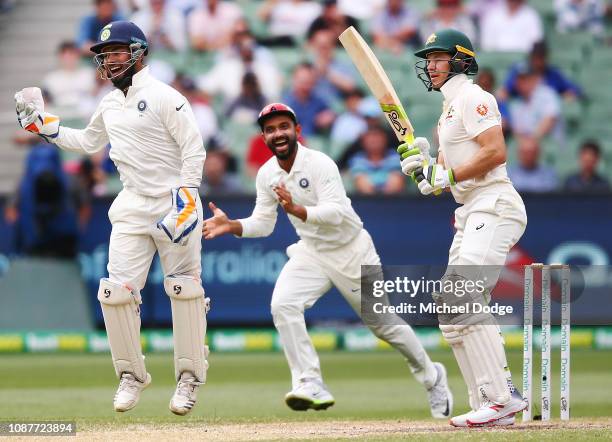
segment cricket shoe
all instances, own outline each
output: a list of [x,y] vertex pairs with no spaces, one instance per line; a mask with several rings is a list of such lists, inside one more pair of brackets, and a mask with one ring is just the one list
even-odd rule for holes
[[499,404],[489,401],[485,401],[478,410],[469,413],[466,419],[468,426],[472,427],[485,426],[491,425],[495,422],[505,418],[514,417],[514,415],[526,409],[528,405],[526,401],[517,394],[512,394],[509,402],[505,404]]
[[198,389],[202,383],[198,381],[190,372],[183,372],[181,375],[177,385],[176,391],[170,401],[169,408],[172,413],[183,416],[189,413],[195,404],[197,397],[197,393]]
[[447,379],[447,374],[443,364],[436,362],[434,366],[437,372],[437,378],[435,383],[428,391],[431,413],[432,417],[440,419],[447,418],[451,415],[453,407],[453,396],[448,386]]
[[[467,422],[468,416],[474,411],[470,411],[470,412],[454,417],[450,420],[450,424],[455,427],[466,428],[470,427]],[[512,416],[508,416],[497,420],[490,423],[486,425],[482,425],[482,427],[487,426],[510,426],[515,423],[515,419],[514,415]]]
[[320,410],[324,410],[335,404],[335,400],[323,382],[317,379],[301,379],[299,385],[291,391],[285,397],[285,403],[292,409],[298,411],[304,411],[309,409]]
[[145,389],[151,382],[151,377],[149,373],[147,373],[145,383],[138,381],[132,373],[123,373],[121,376],[120,383],[114,398],[114,409],[118,412],[125,412],[135,407],[139,400],[141,391]]
[[[469,416],[475,411],[471,410],[470,412],[457,416],[453,417],[450,421],[450,425],[457,427],[468,427],[470,426],[467,421]],[[512,416],[507,416],[494,421],[486,425],[480,425],[483,426],[509,426],[515,424],[515,419],[514,415],[510,415]],[[514,390],[512,394],[512,398],[521,400],[522,398],[518,390]]]

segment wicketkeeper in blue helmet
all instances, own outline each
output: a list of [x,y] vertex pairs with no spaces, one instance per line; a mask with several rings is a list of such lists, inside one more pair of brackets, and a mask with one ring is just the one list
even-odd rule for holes
[[[398,147],[403,173],[414,177],[422,194],[435,195],[449,190],[460,207],[455,210],[455,235],[449,251],[448,269],[443,279],[445,286],[451,289],[431,294],[438,305],[459,305],[471,313],[460,313],[460,309],[438,315],[442,334],[452,349],[468,389],[471,411],[451,418],[451,425],[459,427],[482,426],[508,426],[514,423],[514,414],[526,409],[526,403],[514,387],[505,354],[503,339],[495,317],[485,309],[473,306],[487,306],[509,252],[523,234],[527,221],[524,203],[508,177],[506,169],[506,149],[497,102],[494,96],[479,87],[468,77],[478,72],[477,55],[468,37],[455,29],[444,29],[429,35],[423,47],[414,54],[420,59],[416,65],[416,72],[429,91],[441,92],[444,100],[437,128],[439,146],[436,157],[432,157],[428,140],[419,136],[412,144],[404,143]],[[467,293],[459,289],[466,286],[474,287]]]
[[112,225],[108,258],[108,277],[100,280],[98,296],[107,332],[114,368],[120,383],[112,403],[116,412],[125,412],[137,406],[142,391],[152,382],[146,368],[140,341],[140,292],[144,286],[153,257],[158,252],[164,274],[163,288],[170,299],[173,323],[176,389],[168,407],[175,414],[184,415],[190,412],[196,402],[198,389],[206,380],[208,351],[205,344],[207,302],[201,280],[201,246],[202,206],[198,192],[201,183],[205,153],[202,137],[189,103],[178,91],[151,76],[143,60],[149,49],[145,35],[135,24],[127,21],[114,21],[101,30],[97,43],[91,47],[101,78],[110,80],[116,88],[103,97],[86,128],[79,130],[60,125],[60,118],[45,111],[45,104],[39,88],[26,88],[14,95],[19,123],[26,130],[36,133],[63,149],[83,154],[93,154],[111,144],[110,157],[117,167],[123,187],[109,210],[109,218]]
[[94,60],[101,78],[110,80],[119,89],[123,90],[130,86],[133,75],[142,69],[144,62],[144,58],[148,53],[148,45],[146,37],[140,28],[132,22],[126,21],[116,21],[108,24],[101,30],[97,42],[91,47],[91,51],[95,53]]

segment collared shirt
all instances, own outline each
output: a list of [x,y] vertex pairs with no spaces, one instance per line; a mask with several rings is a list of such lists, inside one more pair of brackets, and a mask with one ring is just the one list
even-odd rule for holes
[[206,154],[198,126],[190,106],[185,97],[169,86],[153,78],[146,67],[134,75],[126,97],[121,90],[116,89],[106,95],[102,100],[85,129],[79,130],[62,126],[54,142],[63,149],[75,152],[92,154],[111,144],[110,157],[116,165],[124,187],[138,194],[156,197],[169,195],[171,188],[182,186],[199,188]]
[[[495,99],[492,95],[473,83],[465,74],[459,74],[450,79],[440,88],[445,98],[443,112],[438,122],[438,133],[441,151],[443,155],[446,168],[455,168],[471,160],[481,147],[476,141],[476,137],[489,128],[496,126],[501,126],[501,116]],[[461,181],[451,188],[454,197],[457,202],[463,203],[470,192],[476,188],[484,187],[494,183],[510,183],[505,163],[494,168],[482,177]]]
[[273,188],[282,182],[291,194],[294,203],[305,206],[308,218],[304,221],[292,215],[288,216],[298,235],[308,247],[316,251],[332,250],[347,244],[357,236],[363,227],[361,220],[352,207],[350,199],[347,197],[338,168],[331,158],[321,152],[309,149],[298,143],[298,151],[293,166],[288,174],[280,166],[276,157],[272,157],[259,169],[256,180],[257,195],[255,207],[251,216],[240,220],[243,230],[242,237],[258,237],[271,235],[276,222],[278,200]]

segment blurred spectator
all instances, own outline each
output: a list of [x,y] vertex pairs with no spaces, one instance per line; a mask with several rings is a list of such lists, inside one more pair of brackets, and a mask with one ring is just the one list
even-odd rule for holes
[[[495,95],[496,81],[494,70],[487,68],[480,68],[475,82],[485,91]],[[502,126],[505,134],[510,130],[510,116],[507,101],[498,96],[497,95],[498,106],[502,119]]]
[[219,60],[208,73],[198,78],[198,87],[210,95],[221,94],[227,104],[231,103],[239,96],[242,89],[242,81],[245,73],[251,72],[256,76],[262,92],[267,99],[274,100],[279,97],[282,85],[282,74],[275,65],[266,60],[256,59],[255,54],[256,43],[252,37],[241,38],[236,49],[238,55],[229,55]]
[[352,26],[359,30],[359,24],[357,20],[349,15],[343,14],[338,7],[337,0],[323,0],[323,10],[320,16],[313,21],[310,26],[307,33],[307,38],[309,41],[317,31],[324,29],[331,31],[335,42],[340,45],[338,38],[341,33],[347,28]]
[[553,89],[560,95],[567,99],[574,99],[581,96],[582,93],[580,87],[565,76],[560,69],[549,64],[547,45],[543,42],[539,42],[534,45],[526,62],[519,63],[512,67],[509,73],[503,88],[498,94],[500,98],[505,99],[509,96],[516,96],[518,93],[516,85],[519,71],[529,69],[539,75],[544,83]]
[[543,39],[543,26],[537,11],[523,0],[506,0],[505,4],[501,4],[489,10],[487,14],[483,16],[480,27],[481,33],[480,45],[482,50],[489,51],[512,52],[529,52],[535,43]]
[[396,194],[402,192],[404,185],[404,176],[401,172],[397,154],[388,146],[388,139],[385,131],[379,127],[373,127],[361,135],[363,151],[354,156],[350,162],[349,169],[350,173],[354,180],[355,189],[358,193],[365,194]]
[[292,89],[286,93],[283,98],[283,102],[292,108],[300,118],[300,122],[302,129],[302,134],[306,137],[322,131],[328,130],[331,126],[335,118],[335,114],[330,108],[327,99],[318,95],[315,90],[316,80],[316,71],[313,65],[308,63],[300,63],[294,69],[292,79]]
[[437,0],[437,6],[420,24],[420,36],[422,41],[426,41],[429,36],[440,29],[451,28],[458,30],[466,34],[471,41],[476,42],[476,29],[470,17],[462,6],[461,0]]
[[474,19],[475,23],[479,26],[482,24],[481,19],[486,15],[492,10],[497,8],[501,5],[505,4],[505,0],[469,0],[467,6],[467,10],[469,15]]
[[108,158],[108,150],[105,149],[93,155],[84,157],[80,161],[76,175],[76,178],[80,184],[80,187],[86,191],[90,195],[98,197],[109,195],[118,189],[109,189],[107,185],[107,172],[105,169],[105,163]]
[[239,56],[240,49],[243,42],[246,41],[250,43],[255,42],[253,46],[254,58],[257,62],[266,62],[277,66],[277,61],[273,52],[264,45],[260,44],[251,31],[247,20],[243,18],[236,21],[232,30],[231,43],[227,48],[219,54],[217,61],[221,62],[224,57]]
[[268,24],[268,29],[269,33],[272,37],[268,43],[275,45],[291,46],[295,44],[305,37],[309,27],[316,18],[321,14],[322,8],[320,4],[311,0],[265,0],[258,12],[259,17]]
[[517,191],[540,193],[545,192],[550,192],[556,190],[558,186],[558,180],[554,168],[539,163],[540,157],[540,146],[538,140],[532,137],[520,137],[518,140],[518,164],[513,164],[508,167],[508,174]]
[[254,73],[248,72],[244,74],[242,81],[242,88],[239,96],[230,104],[225,113],[226,117],[241,124],[255,124],[259,113],[264,106],[269,102],[261,91],[257,77]]
[[601,149],[598,143],[593,140],[588,140],[581,145],[579,153],[579,162],[580,168],[579,172],[567,178],[564,185],[564,190],[572,192],[584,192],[593,193],[610,191],[610,184],[606,179],[597,173],[597,169],[601,156]]
[[171,84],[175,80],[177,73],[173,65],[169,62],[165,60],[158,58],[154,58],[148,61],[149,71],[150,75],[159,80],[167,84]]
[[94,80],[94,84],[93,88],[87,96],[81,96],[81,99],[79,103],[79,112],[83,115],[92,115],[103,98],[105,96],[115,88],[110,81],[104,80],[96,72],[92,74]]
[[8,202],[5,212],[5,217],[9,223],[15,223],[15,238],[17,252],[32,256],[63,258],[72,258],[76,257],[79,232],[78,221],[85,224],[91,212],[86,196],[75,187],[70,185],[68,178],[62,169],[60,155],[56,147],[48,144],[38,144],[31,149],[26,159],[25,171],[13,200]]
[[102,28],[112,21],[121,20],[123,17],[117,10],[114,0],[94,0],[95,11],[93,14],[83,17],[80,22],[76,41],[77,45],[80,49],[83,56],[90,57],[92,54],[90,50],[91,45],[97,40]]
[[50,107],[49,112],[55,113],[62,116],[63,119],[83,118],[89,115],[81,109],[80,104],[84,96],[89,96],[93,93],[95,86],[95,70],[90,66],[84,66],[80,65],[80,51],[74,42],[65,41],[59,45],[58,52],[59,69],[52,71],[45,76],[42,83],[45,92],[47,96]]
[[243,14],[241,8],[233,2],[228,1],[210,0],[201,0],[202,6],[189,13],[187,26],[192,48],[198,51],[207,51],[223,49],[229,45],[233,29],[235,22],[241,18]]
[[176,10],[180,12],[186,17],[193,10],[197,9],[201,4],[201,0],[167,0],[170,6]]
[[604,32],[604,18],[606,11],[606,6],[602,0],[555,0],[554,5],[557,16],[556,30],[561,33],[566,33],[578,31],[587,31],[597,36],[601,36]]
[[402,0],[387,0],[386,6],[382,12],[372,19],[371,26],[371,31],[374,42],[379,48],[389,50],[395,53],[401,53],[406,44],[413,44],[417,43],[417,32],[420,19],[419,13]]
[[367,123],[364,116],[360,112],[360,106],[364,99],[364,93],[359,89],[354,89],[344,94],[344,110],[335,120],[331,130],[330,137],[332,143],[337,143],[347,145],[357,140],[361,134],[367,130]]
[[208,150],[206,160],[204,166],[203,179],[199,191],[201,195],[205,196],[214,195],[218,196],[233,195],[243,193],[243,189],[239,177],[235,174],[228,171],[228,157],[226,153],[220,150]]
[[141,28],[147,37],[148,43],[151,49],[161,49],[173,51],[184,51],[187,47],[187,38],[185,29],[186,23],[183,14],[169,5],[167,0],[149,0],[149,4],[145,7],[141,9],[132,16],[132,21]]
[[358,20],[369,21],[383,10],[387,0],[338,0],[338,6],[340,11],[344,14],[353,17]]
[[200,132],[206,147],[210,141],[219,131],[217,116],[210,105],[207,97],[198,90],[194,81],[188,76],[183,74],[179,74],[172,85],[187,98],[191,106]]
[[560,100],[555,91],[541,81],[539,76],[531,69],[527,68],[518,72],[516,86],[518,96],[510,102],[510,120],[513,133],[520,136],[527,135],[540,140],[550,134],[560,141],[563,135],[561,116],[561,105]]
[[336,38],[331,30],[327,29],[321,29],[314,33],[312,37],[308,43],[308,47],[313,55],[313,64],[316,70],[317,78],[315,89],[316,93],[320,96],[325,97],[332,101],[340,100],[342,94],[350,91],[355,88],[357,80],[357,74],[351,62],[338,59],[335,55]]

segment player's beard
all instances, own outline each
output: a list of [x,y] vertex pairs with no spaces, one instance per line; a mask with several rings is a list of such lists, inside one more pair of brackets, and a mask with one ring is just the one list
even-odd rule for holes
[[[285,160],[291,158],[297,148],[297,134],[292,134],[294,135],[281,136],[274,138],[268,146],[273,153],[277,158],[281,160]],[[278,152],[275,145],[276,142],[283,138],[287,138],[287,144],[288,146],[286,151],[282,152]]]
[[136,69],[135,64],[132,64],[126,71],[116,77],[112,78],[111,77],[111,81],[116,88],[125,91],[132,83],[132,76],[136,73]]

